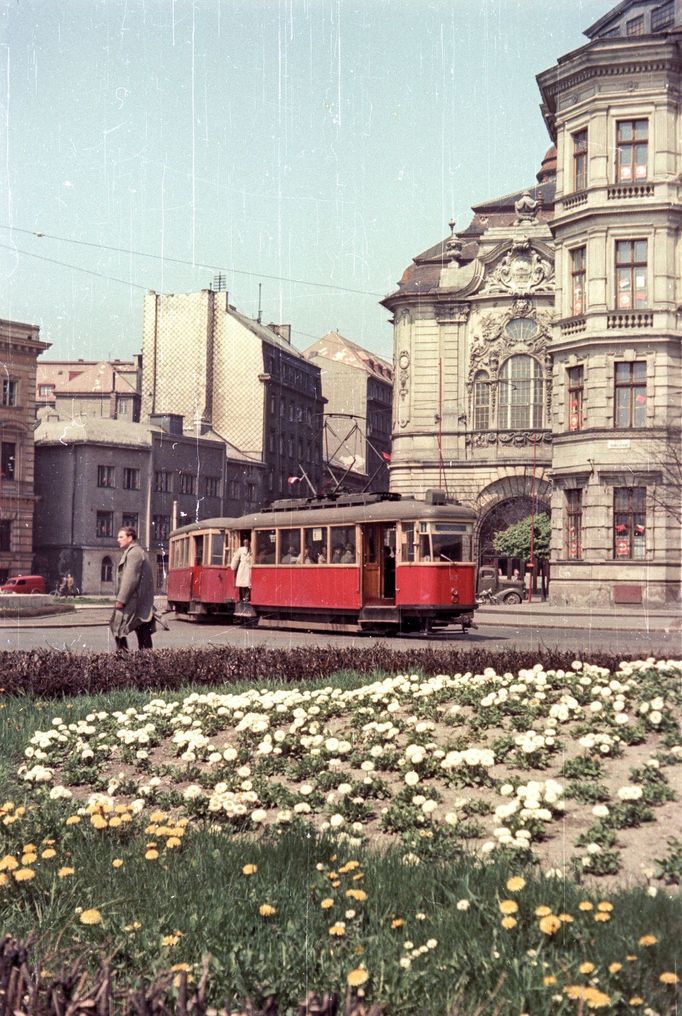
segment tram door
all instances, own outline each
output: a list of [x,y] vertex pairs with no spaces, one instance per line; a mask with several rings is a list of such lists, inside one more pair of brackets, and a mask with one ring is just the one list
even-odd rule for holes
[[396,524],[373,523],[362,526],[362,576],[363,602],[382,600],[395,601],[395,564]]

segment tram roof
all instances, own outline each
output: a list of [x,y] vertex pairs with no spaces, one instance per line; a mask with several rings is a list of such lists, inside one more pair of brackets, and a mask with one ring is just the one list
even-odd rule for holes
[[332,502],[324,506],[316,505],[304,506],[299,503],[290,509],[265,510],[235,518],[221,518],[209,519],[177,529],[172,535],[184,534],[204,529],[219,528],[239,530],[285,528],[379,522],[406,521],[414,519],[445,522],[462,521],[475,521],[477,516],[472,509],[457,503],[436,504],[412,498],[379,500],[364,504],[345,505]]

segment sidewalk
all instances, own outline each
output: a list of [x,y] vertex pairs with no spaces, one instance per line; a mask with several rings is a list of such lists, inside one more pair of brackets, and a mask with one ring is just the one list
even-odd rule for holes
[[669,608],[652,610],[644,607],[576,607],[554,606],[541,600],[535,600],[517,605],[489,604],[481,605],[475,614],[475,622],[480,626],[500,626],[575,629],[589,628],[601,630],[658,631],[669,632],[682,631],[682,608]]

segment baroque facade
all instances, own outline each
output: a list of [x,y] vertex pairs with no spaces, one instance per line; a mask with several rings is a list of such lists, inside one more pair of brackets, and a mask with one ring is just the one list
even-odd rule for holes
[[494,533],[505,525],[549,506],[550,488],[547,474],[551,464],[551,349],[554,294],[554,255],[550,223],[554,198],[554,160],[550,150],[533,187],[474,207],[474,217],[467,229],[457,234],[451,221],[451,236],[417,257],[401,278],[398,290],[381,302],[394,313],[395,364],[391,490],[421,496],[429,487],[439,487],[476,508],[479,515],[478,552],[483,563],[497,560],[492,543]]
[[384,305],[394,314],[395,377],[391,489],[411,494],[439,485],[479,512],[479,560],[493,562],[492,537],[517,517],[552,508],[551,599],[556,604],[679,603],[682,508],[680,257],[679,253],[682,101],[682,4],[677,0],[624,0],[585,32],[590,41],[538,77],[546,123],[555,148],[548,151],[535,188],[475,207],[472,224],[416,258]]

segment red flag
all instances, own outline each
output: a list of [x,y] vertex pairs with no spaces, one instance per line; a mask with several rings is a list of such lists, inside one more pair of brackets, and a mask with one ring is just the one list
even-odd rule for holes
[[297,482],[301,482],[299,481],[303,478],[295,476],[294,476],[289,476],[287,480],[288,484],[292,485]]
[[381,454],[383,458],[386,462],[391,462],[391,453],[382,450]]

